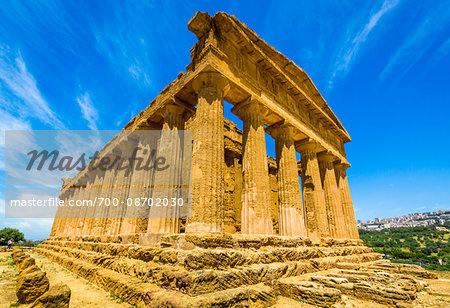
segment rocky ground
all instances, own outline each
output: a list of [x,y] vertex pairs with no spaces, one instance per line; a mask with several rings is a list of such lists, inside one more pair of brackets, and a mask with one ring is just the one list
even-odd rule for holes
[[[46,273],[51,285],[54,285],[61,282],[69,286],[71,290],[71,294],[70,307],[123,307],[131,307],[130,305],[121,301],[118,297],[103,290],[92,284],[86,280],[74,274],[50,260],[36,253],[31,253],[31,256],[36,259],[36,264]],[[15,291],[16,278],[18,274],[11,257],[11,253],[7,252],[0,252],[0,308],[7,307],[25,307],[28,305],[21,305],[17,303]]]
[[[36,253],[32,253],[31,256],[36,259],[36,263],[42,270],[46,272],[52,286],[53,285],[61,282],[68,285],[72,291],[72,295],[70,303],[70,307],[132,307],[116,296],[101,289],[86,280],[67,270],[56,263]],[[450,273],[442,272],[435,272],[439,275],[439,279],[422,279],[428,283],[428,287],[423,288],[414,302],[413,307],[450,307]],[[0,252],[0,291],[0,307],[25,307],[25,305],[18,305],[15,293],[15,280],[18,274],[16,269],[8,252]],[[334,305],[336,308],[345,307],[385,307],[387,306],[371,301],[365,301],[349,296],[342,296],[343,302]],[[281,296],[277,296],[277,303],[274,307],[313,307],[315,306],[296,300]],[[320,272],[315,272],[313,277],[320,277]],[[285,283],[290,283],[288,279]]]
[[[424,279],[424,281],[428,283],[428,287],[423,288],[421,292],[418,293],[418,297],[414,300],[413,307],[424,308],[445,308],[450,307],[450,272],[437,272],[433,272],[438,275],[440,279]],[[371,301],[365,301],[355,298],[356,297],[343,296],[343,302],[335,305],[336,308],[352,307],[355,308],[364,308],[368,307],[375,308],[391,307],[393,306],[388,306]],[[285,308],[294,307],[303,308],[314,307],[316,306],[299,301],[294,300],[286,297],[277,297],[277,303],[273,308]]]

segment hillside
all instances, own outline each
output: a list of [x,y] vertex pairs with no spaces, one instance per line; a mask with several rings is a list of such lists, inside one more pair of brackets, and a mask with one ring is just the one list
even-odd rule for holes
[[420,265],[430,270],[450,271],[450,246],[449,242],[450,232],[450,223],[448,220],[445,225],[441,226],[434,225],[423,227],[397,228],[378,230],[359,230],[360,236],[366,245],[373,248],[375,252],[384,254],[386,258],[392,258],[391,262],[408,263]]

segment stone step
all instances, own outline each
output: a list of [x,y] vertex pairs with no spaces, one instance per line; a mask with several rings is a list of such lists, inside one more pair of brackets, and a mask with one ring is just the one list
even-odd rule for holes
[[277,294],[299,300],[322,307],[327,307],[341,301],[343,294],[363,300],[376,302],[385,305],[397,307],[399,306],[404,307],[411,306],[418,293],[424,285],[423,283],[410,276],[401,274],[394,274],[383,272],[375,272],[369,268],[375,263],[373,262],[359,264],[359,270],[344,270],[334,269],[292,277],[278,279],[274,285],[274,289]]
[[357,262],[372,261],[378,259],[379,255],[371,253],[367,254],[317,258],[304,261],[284,262],[283,263],[275,262],[268,264],[253,264],[249,266],[242,266],[225,270],[188,270],[182,267],[143,261],[77,249],[73,249],[54,245],[41,244],[38,249],[49,250],[63,254],[69,257],[82,260],[101,267],[121,273],[137,277],[143,281],[155,283],[161,287],[177,290],[187,294],[194,295],[209,293],[215,290],[224,290],[238,287],[242,285],[250,285],[262,282],[269,282],[282,277],[286,277],[298,275],[307,272],[312,272],[335,267],[339,262],[353,260]]
[[341,256],[367,253],[371,253],[373,249],[362,246],[322,247],[295,247],[291,248],[269,247],[264,247],[258,250],[245,248],[237,249],[226,248],[218,249],[198,249],[188,250],[171,248],[151,247],[123,244],[70,241],[61,241],[47,240],[42,243],[45,244],[97,252],[113,256],[121,256],[140,260],[157,262],[163,264],[170,264],[182,266],[188,269],[194,270],[199,269],[222,269],[259,263],[266,263],[293,261],[332,256]]
[[329,307],[341,301],[342,301],[342,294],[340,290],[323,286],[319,283],[310,281],[297,277],[292,277],[288,278],[282,278],[277,281],[274,287],[276,294],[287,297],[321,307]]
[[371,264],[370,269],[374,271],[379,271],[391,273],[395,273],[406,274],[421,278],[430,279],[436,279],[439,277],[434,273],[430,272],[421,267],[417,265],[405,264],[392,263],[388,261],[384,260],[379,260],[381,261]]
[[145,305],[148,307],[223,307],[227,306],[252,307],[258,306],[265,307],[275,304],[276,300],[273,291],[271,287],[260,284],[238,287],[222,291],[217,291],[202,295],[194,296],[190,296],[177,291],[164,289],[153,283],[142,282],[140,279],[106,269],[78,259],[63,255],[62,253],[54,252],[48,249],[38,247],[35,251],[51,259],[64,267],[128,302],[132,305]]
[[[191,248],[253,248],[257,249],[268,246],[275,247],[313,247],[317,246],[324,247],[355,246],[362,246],[364,241],[357,239],[341,239],[323,238],[316,242],[311,241],[309,238],[301,237],[291,237],[275,235],[253,235],[231,234],[210,234],[206,233],[194,234],[183,234],[160,235],[154,234],[136,234],[124,235],[102,236],[86,236],[64,237],[52,237],[51,240],[74,241],[78,241],[94,243],[112,243],[133,245],[134,244],[154,246],[155,245],[166,247],[183,248],[187,247]],[[152,245],[147,244],[152,242]]]
[[301,237],[293,237],[274,235],[265,235],[267,236],[257,235],[227,234],[216,235],[218,234],[212,234],[204,233],[202,234],[179,234],[165,235],[160,238],[161,246],[178,248],[186,246],[193,246],[199,248],[250,248],[259,249],[263,247],[315,247],[313,246],[326,247],[353,246],[362,246],[364,241],[357,239],[340,239],[324,238],[317,242],[313,242],[309,238]]
[[87,262],[74,258],[66,256],[62,254],[38,247],[35,252],[45,256],[78,275],[86,279],[96,285],[112,293],[133,305],[138,305],[147,301],[147,293],[156,294],[165,290],[162,289],[155,284],[143,282],[139,279],[97,266]]

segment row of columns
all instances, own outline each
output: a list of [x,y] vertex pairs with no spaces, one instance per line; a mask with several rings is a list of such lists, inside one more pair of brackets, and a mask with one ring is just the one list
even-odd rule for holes
[[[275,138],[278,169],[279,219],[280,234],[290,236],[308,236],[312,238],[330,237],[339,238],[358,238],[354,213],[344,164],[336,164],[335,157],[327,153],[317,155],[318,145],[312,141],[307,141],[294,146],[293,128],[286,124],[269,127],[268,132]],[[198,100],[194,133],[193,164],[193,216],[188,222],[185,232],[221,232],[223,199],[223,162],[224,156],[223,141],[223,99],[226,81],[219,73],[200,73],[194,83],[194,88],[198,94]],[[265,139],[264,121],[269,111],[265,106],[250,98],[234,107],[232,111],[243,121],[242,162],[243,183],[241,229],[242,234],[273,234],[273,228],[270,210],[270,189]],[[302,175],[302,185],[301,190],[297,171],[296,150],[301,153]],[[303,204],[300,196],[303,189]]]
[[[280,235],[293,236],[308,236],[314,239],[323,237],[344,238],[359,238],[344,164],[340,164],[332,154],[318,153],[319,145],[310,139],[294,145],[294,128],[286,123],[282,123],[268,127],[267,131],[275,140],[278,170],[279,226]],[[191,85],[198,95],[193,132],[192,167],[192,217],[187,220],[186,233],[204,232],[209,233],[219,233],[223,231],[224,179],[224,150],[223,99],[228,87],[228,81],[220,74],[210,72],[199,74]],[[231,109],[243,121],[242,162],[243,180],[241,234],[273,234],[271,213],[270,188],[264,126],[269,110],[257,101],[250,98]],[[59,212],[52,233],[62,235],[157,233],[179,233],[180,227],[176,208],[164,207],[158,210],[167,212],[155,214],[127,212],[126,207],[113,207],[109,209],[81,208],[79,217],[63,222],[65,208]],[[111,189],[113,182],[122,187],[133,186],[133,182],[150,183],[153,177],[150,172],[125,175],[123,170],[113,171],[101,177],[95,174],[85,179],[86,187],[74,189],[69,198],[88,199],[104,193],[124,200],[134,192],[124,189]],[[193,111],[186,105],[172,101],[161,110],[163,118],[162,132],[157,149],[163,152],[170,148],[174,152],[169,156],[170,164],[175,166],[167,176],[172,183],[180,183],[181,151],[180,141],[167,133],[184,129],[186,110]],[[177,189],[156,188],[149,193],[178,196]],[[297,170],[296,151],[301,154],[301,187]],[[147,210],[134,208],[130,211]],[[108,213],[110,209],[118,213]]]
[[[119,234],[152,233],[179,233],[178,207],[153,207],[151,213],[147,206],[141,207],[114,206],[106,207],[85,206],[81,207],[60,207],[57,212],[50,236],[112,235]],[[92,200],[96,197],[106,197],[111,200],[125,200],[137,197],[154,197],[177,198],[181,196],[181,188],[173,188],[168,185],[161,185],[152,189],[153,172],[144,170],[138,171],[133,168],[129,168],[130,161],[124,160],[124,168],[116,169],[108,169],[103,172],[88,172],[86,176],[79,180],[78,185],[68,189],[62,198],[66,201],[71,200]],[[112,152],[113,157],[131,157],[132,152],[137,146],[142,150],[150,151],[156,148],[158,152],[156,157],[163,156],[170,167],[165,174],[158,174],[160,183],[173,184],[181,186],[182,162],[182,134],[174,133],[183,130],[187,114],[192,113],[192,108],[178,102],[174,100],[165,105],[160,111],[163,118],[161,134],[157,144],[150,144],[132,135],[121,142]],[[154,142],[154,138],[149,138]]]

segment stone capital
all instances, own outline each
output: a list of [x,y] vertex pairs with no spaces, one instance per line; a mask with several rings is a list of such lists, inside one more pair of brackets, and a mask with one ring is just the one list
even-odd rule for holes
[[201,72],[196,76],[194,78],[192,82],[192,87],[197,94],[203,88],[214,88],[221,91],[225,94],[228,90],[230,86],[228,79],[218,72],[208,71],[206,72]]
[[241,118],[245,116],[247,114],[258,114],[262,116],[263,118],[269,114],[270,110],[264,105],[255,99],[251,97],[248,98],[235,106],[230,110],[236,115]]
[[318,157],[317,155],[319,161],[324,162],[334,162],[338,160],[338,159],[335,155],[328,151],[325,151],[320,153],[319,152]]
[[307,140],[303,140],[298,143],[295,144],[295,147],[298,152],[306,151],[309,150],[317,152],[320,147],[320,145],[316,142],[309,138],[305,139]]
[[195,108],[180,100],[176,98],[172,98],[168,100],[167,100],[163,106],[161,107],[159,111],[162,117],[164,117],[168,115],[169,114],[179,115],[180,114],[185,114],[187,117],[195,112]]
[[346,163],[343,163],[339,161],[336,161],[334,164],[335,169],[339,170],[343,170],[344,172],[349,166],[350,168],[350,164]]
[[288,124],[283,121],[278,123],[277,123],[266,128],[266,132],[272,136],[273,138],[277,138],[282,135],[285,135],[293,137],[295,129],[292,125]]

